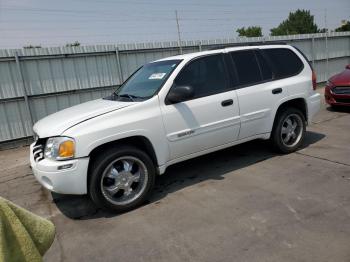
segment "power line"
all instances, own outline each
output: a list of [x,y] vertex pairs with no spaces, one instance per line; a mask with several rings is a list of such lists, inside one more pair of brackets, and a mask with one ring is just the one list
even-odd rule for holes
[[[135,21],[134,19],[127,18],[123,18],[91,19],[82,19],[77,16],[71,16],[73,17],[63,19],[59,21],[60,23],[85,22],[126,22],[128,23],[133,22],[137,23],[138,22],[164,22],[168,21],[170,22],[174,20],[168,17],[166,19],[160,18],[139,18]],[[242,21],[251,21],[251,18],[245,17],[235,16],[235,18],[212,18],[208,17],[198,18],[179,18],[179,21],[190,21],[195,22],[197,21],[202,23],[207,22],[211,23],[213,21],[235,21],[233,22]],[[52,22],[57,23],[57,19],[53,20],[43,18],[39,19],[37,17],[34,19],[26,18],[28,19],[23,19],[8,20],[8,22],[15,23],[32,22],[36,22],[40,23],[43,22],[48,23]],[[256,19],[256,24],[258,21],[262,21],[275,22],[276,20],[281,21],[277,18],[271,18],[269,15],[268,17],[264,17]]]
[[[65,31],[70,30],[68,31],[81,30],[87,30],[91,31],[92,28],[97,29],[138,29],[143,28],[139,26],[141,25],[130,25],[116,26],[113,24],[108,24],[110,25],[96,26],[98,27],[93,26],[89,26],[85,25],[81,26],[71,26],[68,28],[63,28]],[[59,29],[58,27],[48,26],[44,25],[36,26],[35,27],[26,25],[24,27],[22,24],[20,28],[8,28],[0,29],[2,32],[9,31],[9,32],[14,31],[19,31],[38,30],[42,31],[40,30],[46,29],[50,30],[55,29]],[[232,27],[233,25],[232,23],[218,24],[205,24],[201,23],[199,24],[191,24],[186,26],[186,28],[211,28],[213,27],[218,28],[223,28]]]
[[[69,14],[83,14],[102,15],[106,15],[115,16],[116,12],[108,12],[102,11],[104,12],[93,10],[95,11],[86,10],[56,9],[39,8],[25,7],[27,8],[21,7],[13,7],[1,7],[2,10],[26,12],[32,12],[37,13],[35,12],[54,13],[58,13],[62,15],[64,13]],[[208,13],[206,12],[213,13],[217,12],[221,14],[219,15],[226,14],[232,14],[235,10],[211,10],[213,9],[208,10],[204,10],[196,9],[192,10],[186,9],[182,10],[180,9],[176,9],[182,13]],[[279,13],[282,11],[286,11],[290,12],[292,10],[284,8],[279,9],[269,10],[260,10],[256,15],[263,13],[268,14]],[[147,10],[153,13],[158,12],[171,12],[170,8],[165,10],[156,9],[152,8],[153,9]],[[313,8],[312,13],[318,12],[323,14],[324,9],[320,8]],[[138,14],[128,13],[127,16],[139,16]],[[154,18],[152,15],[148,18]],[[138,9],[138,11],[146,11],[142,10]],[[200,6],[206,6],[205,4]],[[166,18],[167,16],[162,17]],[[350,7],[347,8],[350,9]],[[159,17],[159,15],[156,16]]]
[[[179,48],[182,49],[181,43],[183,39],[189,39],[191,35],[206,34],[214,35],[222,34],[229,35],[234,32],[235,25],[243,26],[244,22],[249,24],[245,26],[264,23],[266,27],[282,21],[283,13],[289,13],[290,11],[287,6],[278,6],[273,10],[264,10],[264,6],[258,6],[245,2],[239,4],[240,13],[236,14],[237,10],[235,4],[207,3],[203,0],[199,3],[188,3],[188,0],[180,0],[164,5],[161,1],[151,0],[146,1],[136,0],[101,1],[107,4],[96,6],[96,1],[82,0],[84,4],[79,6],[73,5],[71,9],[55,9],[51,6],[49,8],[27,6],[20,6],[1,5],[0,10],[2,14],[0,21],[0,30],[3,41],[7,38],[19,39],[23,38],[38,39],[50,37],[65,38],[86,38],[91,37],[121,38],[125,35],[124,39],[139,35],[157,38],[171,37],[179,42]],[[318,20],[322,24],[323,7],[312,8],[311,13],[317,15]],[[334,26],[332,20],[329,24],[325,15],[325,27]],[[52,30],[44,35],[34,33],[43,33],[44,28]],[[15,30],[18,36],[6,35]],[[174,10],[175,8],[176,32],[174,25]],[[254,19],[245,12],[254,13]],[[350,6],[342,8],[350,11]],[[34,24],[35,28],[26,27]],[[110,31],[103,34],[103,29]],[[88,4],[94,4],[95,9],[91,10],[93,6]],[[79,34],[75,34],[76,31],[83,31]],[[152,33],[153,28],[158,30]],[[119,37],[116,32],[121,32]],[[125,29],[131,29],[124,33]],[[257,8],[262,9],[256,12]],[[23,28],[13,28],[20,26]],[[171,31],[166,29],[171,27]],[[162,30],[158,29],[162,26]],[[214,26],[216,30],[212,30]]]

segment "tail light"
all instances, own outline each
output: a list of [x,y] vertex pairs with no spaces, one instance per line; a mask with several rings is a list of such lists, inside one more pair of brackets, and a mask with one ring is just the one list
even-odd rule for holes
[[312,82],[313,90],[316,90],[317,83],[317,79],[316,74],[314,70],[312,70]]

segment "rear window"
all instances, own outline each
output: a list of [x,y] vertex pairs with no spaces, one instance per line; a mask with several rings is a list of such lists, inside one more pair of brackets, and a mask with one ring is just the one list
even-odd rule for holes
[[263,49],[264,53],[267,55],[274,67],[274,74],[276,78],[284,78],[296,75],[297,74],[303,69],[303,63],[299,58],[292,50],[284,48],[274,48],[272,49]]

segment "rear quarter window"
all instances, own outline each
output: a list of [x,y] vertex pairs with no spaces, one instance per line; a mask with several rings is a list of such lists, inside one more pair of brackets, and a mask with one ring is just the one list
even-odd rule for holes
[[272,63],[274,72],[275,78],[285,78],[290,77],[296,75],[301,72],[304,66],[303,62],[300,59],[292,50],[285,48],[274,48],[272,49],[263,49],[263,51]]

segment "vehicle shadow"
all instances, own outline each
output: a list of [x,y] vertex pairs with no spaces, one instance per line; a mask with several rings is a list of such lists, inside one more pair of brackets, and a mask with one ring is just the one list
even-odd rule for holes
[[[222,180],[228,175],[233,175],[232,172],[240,169],[268,159],[278,155],[271,150],[268,141],[256,140],[239,145],[190,160],[174,165],[168,168],[164,175],[157,177],[153,194],[149,200],[144,205],[152,203],[156,203],[168,195],[181,189],[201,182],[207,180]],[[63,195],[52,193],[53,200],[59,210],[67,217],[73,219],[93,219],[103,217],[113,217],[118,216],[118,214],[102,210],[96,207],[92,202],[88,196]],[[305,148],[323,139],[325,135],[308,130],[302,148]]]
[[346,113],[350,113],[350,107],[348,106],[338,106],[334,107],[328,106],[326,109],[331,112],[337,112]]

